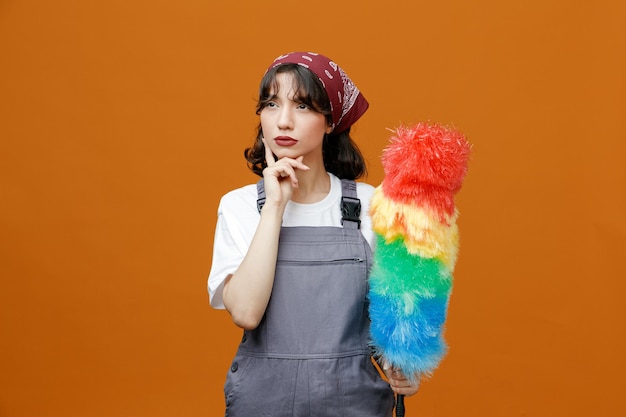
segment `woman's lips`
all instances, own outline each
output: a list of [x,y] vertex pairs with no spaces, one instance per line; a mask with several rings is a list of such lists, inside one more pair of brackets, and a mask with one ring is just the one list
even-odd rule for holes
[[281,137],[276,137],[274,140],[277,145],[282,146],[292,146],[296,144],[297,140],[287,136],[279,136]]

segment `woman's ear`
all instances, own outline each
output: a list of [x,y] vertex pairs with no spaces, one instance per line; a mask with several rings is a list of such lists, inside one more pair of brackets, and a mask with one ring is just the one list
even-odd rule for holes
[[332,124],[327,126],[326,133],[326,134],[330,134],[334,129],[335,127],[334,123]]

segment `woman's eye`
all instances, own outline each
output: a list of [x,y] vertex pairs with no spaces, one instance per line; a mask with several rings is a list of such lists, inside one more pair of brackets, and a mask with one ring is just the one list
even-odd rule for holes
[[310,107],[305,104],[300,104],[296,107],[299,109],[305,109],[303,110],[310,109],[308,108]]
[[276,107],[276,103],[272,102],[270,102],[266,104],[266,107],[271,107],[269,108]]

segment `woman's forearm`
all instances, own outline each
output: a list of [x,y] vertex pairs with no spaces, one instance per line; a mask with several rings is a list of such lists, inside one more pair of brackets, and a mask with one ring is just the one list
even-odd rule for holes
[[237,326],[249,330],[256,328],[262,319],[269,301],[272,290],[276,265],[279,238],[284,208],[270,204],[266,204],[261,213],[260,221],[247,253],[242,262],[234,274],[228,277],[225,283],[223,294],[224,305]]

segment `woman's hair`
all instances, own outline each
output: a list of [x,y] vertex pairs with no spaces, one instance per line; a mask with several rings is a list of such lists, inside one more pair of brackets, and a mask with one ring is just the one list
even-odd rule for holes
[[[296,100],[325,115],[328,126],[332,125],[332,117],[329,99],[318,78],[312,72],[298,64],[286,63],[273,68],[266,73],[261,82],[256,112],[258,115],[278,91],[279,86],[275,75],[281,73],[288,73],[292,75],[295,83],[294,89],[297,93]],[[324,164],[326,170],[341,179],[356,179],[367,173],[366,164],[360,151],[349,135],[350,128],[338,134],[332,132],[324,136],[322,147]],[[263,134],[260,122],[257,129],[257,137],[252,147],[246,148],[244,154],[250,170],[260,176],[267,165],[265,161],[265,149],[262,140]]]

